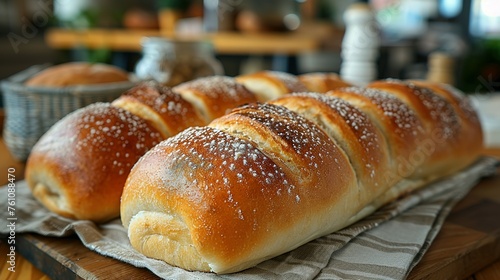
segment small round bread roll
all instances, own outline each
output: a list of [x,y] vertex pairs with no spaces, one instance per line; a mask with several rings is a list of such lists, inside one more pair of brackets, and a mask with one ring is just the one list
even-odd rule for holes
[[62,216],[75,219],[90,220],[97,222],[103,222],[119,216],[120,199],[126,179],[131,169],[140,157],[162,140],[161,134],[147,122],[129,112],[106,103],[96,103],[73,112],[55,124],[35,145],[28,159],[26,169],[26,180],[35,198],[50,210]]
[[53,87],[57,88],[70,86],[100,84],[108,83],[129,81],[128,73],[117,67],[100,63],[93,64],[85,62],[71,62],[50,67],[40,72],[29,79],[24,84],[28,86],[41,87]]

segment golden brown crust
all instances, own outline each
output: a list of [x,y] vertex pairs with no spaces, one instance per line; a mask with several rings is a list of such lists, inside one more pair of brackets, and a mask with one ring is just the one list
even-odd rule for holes
[[[470,101],[465,94],[461,92],[457,89],[445,84],[420,80],[413,80],[411,82],[419,86],[430,90],[444,98],[454,108],[455,112],[459,118],[462,129],[461,128],[460,143],[468,142],[465,146],[481,148],[483,141],[483,133],[479,118]],[[474,137],[470,137],[470,135],[477,135]]]
[[207,123],[216,118],[225,114],[230,110],[241,105],[257,101],[255,95],[242,85],[236,82],[235,78],[224,76],[214,76],[210,77],[205,77],[181,84],[173,88],[174,91],[180,94],[183,98],[192,103],[195,108],[200,112],[206,122]]
[[366,113],[382,132],[386,140],[389,150],[393,172],[387,174],[387,183],[412,175],[419,166],[409,160],[420,142],[427,136],[423,124],[413,110],[398,98],[386,92],[375,89],[351,87],[349,88],[343,88],[328,92],[327,95],[338,97],[348,102],[360,110]]
[[366,86],[369,88],[375,88],[386,91],[396,96],[414,110],[422,121],[427,133],[426,137],[420,141],[416,147],[422,148],[422,152],[417,156],[413,156],[413,162],[423,167],[413,176],[420,177],[432,176],[434,174],[445,174],[445,172],[454,172],[458,170],[450,169],[450,167],[457,166],[456,159],[450,156],[467,148],[460,146],[459,139],[463,129],[454,107],[444,98],[427,88],[421,87],[411,82],[391,79],[386,80],[376,81]]
[[[482,153],[484,137],[479,118],[466,95],[459,91],[459,90],[448,85],[427,81],[410,81],[411,83],[428,90],[444,99],[452,107],[458,121],[458,128],[454,129],[456,133],[452,141],[444,141],[442,145],[448,145],[448,150],[441,147],[435,148],[441,150],[444,154],[441,156],[449,158],[449,161],[444,161],[443,167],[434,171],[443,172],[451,172],[455,171],[448,166],[455,166],[459,169],[471,164],[476,158],[477,154]],[[440,137],[434,142],[442,141]],[[458,166],[456,162],[451,161],[457,161],[462,164]]]
[[277,71],[260,71],[254,73],[243,75],[236,77],[237,82],[241,83],[247,87],[248,89],[256,94],[258,101],[265,102],[277,98],[285,94],[295,92],[304,92],[308,91],[307,87],[295,76],[291,74]]
[[309,73],[298,76],[299,80],[307,87],[308,91],[321,93],[325,93],[331,90],[339,88],[348,87],[354,86],[353,85],[341,79],[339,75],[335,73],[326,73],[316,72],[314,73]]
[[[237,138],[229,133],[210,127],[189,129],[157,146],[138,162],[126,184],[122,201],[122,221],[129,231],[134,248],[153,247],[145,245],[151,239],[149,234],[142,235],[142,229],[129,226],[131,221],[135,224],[157,213],[172,213],[187,226],[192,243],[186,245],[196,247],[196,254],[182,256],[183,260],[201,255],[200,266],[191,269],[203,269],[208,263],[211,270],[218,272],[230,272],[250,266],[277,254],[285,252],[291,246],[298,246],[306,241],[299,231],[308,237],[321,235],[330,228],[323,226],[324,230],[317,231],[319,220],[308,219],[308,213],[316,212],[319,217],[325,217],[332,209],[327,204],[339,211],[352,212],[356,209],[349,209],[342,202],[330,204],[346,195],[357,195],[357,187],[354,174],[347,158],[323,132],[306,120],[282,107],[267,105],[253,105],[243,107],[225,118],[236,118],[252,124],[245,133],[246,139]],[[307,186],[295,173],[288,160],[295,161],[300,165],[299,171],[307,173]],[[229,132],[233,129],[240,131],[238,123],[222,121]],[[157,246],[156,250],[143,251],[147,256],[158,257],[162,249]],[[258,139],[274,139],[271,145],[261,146]],[[330,182],[338,182],[338,187],[333,189],[328,187]],[[292,154],[279,153],[282,147]],[[289,227],[297,227],[296,232],[288,232]],[[334,166],[338,172],[326,172]],[[254,125],[270,130],[253,129]],[[269,239],[269,232],[273,232],[272,243]],[[153,204],[146,201],[155,196]],[[274,118],[266,118],[265,114],[271,114]],[[154,230],[150,235],[158,235]],[[340,226],[336,221],[333,226]]]
[[460,131],[460,125],[454,109],[445,99],[429,90],[425,88],[417,86],[414,83],[391,79],[376,81],[367,85],[367,88],[375,88],[386,91],[396,96],[413,109],[424,123],[429,132],[433,132],[440,135],[444,141],[455,141],[456,138]]
[[119,68],[110,65],[98,63],[94,64],[83,62],[71,62],[50,67],[44,70],[27,80],[25,84],[28,86],[45,87],[64,87],[78,85],[88,85],[108,83],[130,81],[127,73]]
[[75,219],[86,219],[102,222],[118,217],[120,198],[124,183],[130,170],[137,160],[149,149],[160,142],[162,138],[156,130],[143,120],[122,109],[113,107],[107,103],[98,103],[78,110],[65,117],[50,129],[38,142],[33,149],[28,160],[26,170],[26,179],[35,197],[50,210],[63,216]]
[[[282,168],[288,170],[290,174],[295,174],[308,184],[313,176],[310,169],[317,169],[314,159],[308,155],[316,152],[311,150],[321,148],[322,145],[330,145],[330,140],[326,134],[303,117],[285,108],[271,104],[263,104],[255,103],[235,109],[229,114],[213,121],[210,126],[223,130],[228,133],[233,133],[237,130],[237,136],[253,143],[257,146],[278,165]],[[322,150],[323,154],[328,154],[334,147]],[[296,168],[299,166],[314,166],[314,168]],[[312,136],[308,133],[315,135],[316,138],[307,139]],[[305,130],[309,127],[308,131]]]
[[137,115],[143,119],[150,121],[155,128],[162,133],[164,138],[170,137],[189,127],[206,125],[207,124],[201,117],[191,103],[187,102],[177,93],[173,92],[170,88],[154,83],[149,82],[147,83],[142,83],[131,89],[113,102],[113,106],[120,107]]
[[351,161],[356,173],[359,183],[371,190],[363,193],[366,195],[372,195],[377,192],[378,187],[387,183],[385,174],[391,171],[390,166],[390,156],[388,145],[381,131],[364,112],[358,109],[346,101],[339,98],[317,93],[294,93],[277,99],[269,103],[283,106],[305,117],[319,126],[329,135],[331,139],[344,150],[349,158],[355,158],[360,159]]
[[[229,114],[214,120],[206,127],[188,129],[158,145],[144,156],[135,166],[127,180],[121,207],[122,221],[128,231],[132,245],[146,255],[187,269],[227,273],[241,270],[301,245],[315,238],[342,228],[371,213],[378,207],[437,178],[458,170],[480,154],[474,149],[466,150],[458,144],[465,135],[476,139],[467,142],[478,144],[482,136],[472,134],[479,129],[472,121],[468,123],[476,129],[464,129],[460,126],[467,122],[456,115],[460,108],[441,104],[449,98],[408,82],[380,81],[371,88],[340,88],[324,94],[314,93],[301,93],[285,96],[265,104],[254,103],[237,108]],[[444,147],[439,151],[432,150],[426,143],[433,131],[444,143],[433,143]],[[452,151],[461,155],[457,159]]]

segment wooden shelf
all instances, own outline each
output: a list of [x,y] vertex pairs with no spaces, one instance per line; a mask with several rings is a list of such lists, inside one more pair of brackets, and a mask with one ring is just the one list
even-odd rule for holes
[[340,50],[340,43],[344,32],[330,24],[322,23],[310,23],[303,26],[295,32],[273,33],[249,33],[225,32],[201,34],[196,36],[183,36],[179,35],[169,36],[162,35],[162,31],[156,30],[99,29],[78,30],[54,28],[47,31],[45,35],[45,40],[50,47],[57,49],[69,49],[79,47],[85,47],[91,49],[105,48],[117,51],[141,51],[141,38],[149,36],[182,39],[207,39],[213,42],[217,54],[286,54],[291,55],[300,53],[317,51],[326,47]]

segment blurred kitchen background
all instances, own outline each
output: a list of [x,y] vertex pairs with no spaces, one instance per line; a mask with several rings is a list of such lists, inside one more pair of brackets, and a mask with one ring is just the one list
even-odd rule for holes
[[[141,36],[189,37],[201,37],[206,35],[214,44],[216,58],[222,63],[225,73],[232,76],[262,69],[281,70],[296,74],[317,71],[339,72],[342,59],[340,54],[342,38],[345,28],[343,12],[356,1],[348,0],[203,0],[107,0],[1,0],[0,8],[0,80],[36,64],[76,61],[89,61],[110,63],[132,72],[141,56]],[[366,1],[374,10],[378,25],[381,31],[379,53],[377,60],[378,78],[425,78],[429,72],[432,54],[439,53],[445,56],[450,62],[446,64],[453,78],[453,84],[468,93],[483,93],[500,91],[500,11],[497,0],[370,0]]]

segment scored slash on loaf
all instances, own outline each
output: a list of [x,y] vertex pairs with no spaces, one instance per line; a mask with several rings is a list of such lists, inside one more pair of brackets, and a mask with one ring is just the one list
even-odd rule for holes
[[351,224],[373,212],[379,207],[432,181],[459,171],[475,161],[481,150],[483,138],[479,121],[466,97],[454,89],[442,85],[419,81],[402,81],[389,79],[370,83],[365,88],[351,87],[337,88],[325,93],[294,93],[286,95],[274,92],[279,97],[266,103],[255,103],[241,106],[203,127],[189,128],[154,147],[137,162],[127,180],[122,197],[121,219],[128,232],[132,246],[145,255],[190,270],[209,271],[221,274],[240,271]]

